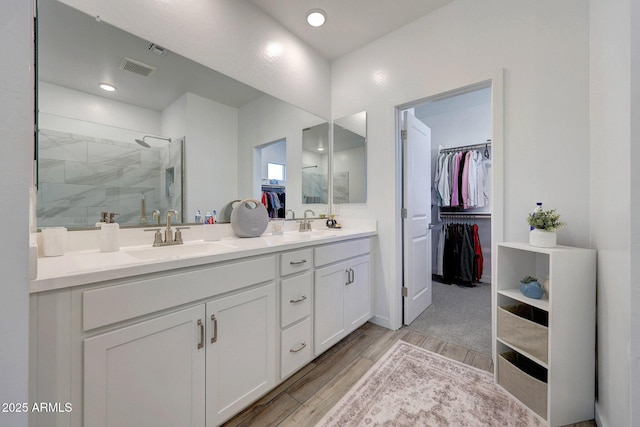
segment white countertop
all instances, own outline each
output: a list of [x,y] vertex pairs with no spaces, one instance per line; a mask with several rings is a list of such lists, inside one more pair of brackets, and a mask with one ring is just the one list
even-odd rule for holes
[[[356,238],[377,235],[375,221],[362,221],[356,226],[340,229],[318,229],[308,233],[293,231],[288,231],[279,236],[266,233],[260,237],[252,238],[223,237],[218,241],[188,240],[182,245],[153,248],[150,242],[143,245],[135,245],[124,247],[115,252],[101,252],[97,249],[74,250],[57,257],[41,257],[37,259],[37,277],[30,282],[29,293],[35,293],[110,280],[195,266],[301,248]],[[151,236],[147,232],[146,241]]]

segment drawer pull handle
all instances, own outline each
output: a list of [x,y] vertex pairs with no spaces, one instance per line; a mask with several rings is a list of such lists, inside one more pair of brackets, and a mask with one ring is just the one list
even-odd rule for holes
[[304,349],[307,345],[305,342],[302,342],[298,347],[294,349],[290,349],[290,353],[296,353]]
[[349,268],[346,270],[347,276],[347,280],[346,285],[348,285],[354,283],[355,278],[355,274],[353,270],[354,269]]
[[201,319],[198,319],[197,324],[200,330],[200,340],[198,344],[197,349],[202,349],[204,346],[204,325]]
[[303,259],[299,261],[290,261],[290,265],[299,265],[304,264],[308,261],[305,259]]
[[292,299],[291,298],[290,303],[296,303],[301,302],[307,299],[308,298],[304,295],[303,295],[298,299],[294,299],[296,300]]
[[212,344],[216,342],[217,340],[217,320],[215,316],[216,315],[211,315],[211,320],[213,323],[213,332],[212,336],[211,341]]

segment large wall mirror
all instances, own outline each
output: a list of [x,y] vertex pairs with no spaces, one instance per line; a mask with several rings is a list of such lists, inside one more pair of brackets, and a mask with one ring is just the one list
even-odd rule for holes
[[366,149],[367,127],[366,112],[361,112],[334,120],[333,125],[333,146],[332,167],[333,189],[333,204],[354,203],[365,203],[367,193],[366,184]]
[[[327,121],[154,44],[55,0],[38,0],[38,56],[37,60],[38,138],[38,187],[37,226],[93,227],[103,211],[119,213],[115,220],[124,225],[152,224],[152,211],[160,210],[163,219],[167,209],[179,209],[183,223],[194,222],[195,211],[219,211],[232,200],[261,197],[263,183],[268,178],[256,164],[258,148],[275,141],[286,141],[286,151],[280,162],[286,165],[286,178],[278,183],[286,193],[286,207],[300,217],[305,209],[312,208],[318,214],[328,212],[326,197],[311,201],[303,199],[304,153],[305,129],[321,127],[328,133]],[[98,86],[102,83],[112,84],[117,90],[106,92]]]

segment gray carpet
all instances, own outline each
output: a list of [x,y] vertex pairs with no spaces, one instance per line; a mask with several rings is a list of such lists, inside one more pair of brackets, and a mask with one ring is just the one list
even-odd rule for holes
[[487,283],[478,284],[473,288],[440,283],[433,280],[432,304],[411,323],[408,328],[417,332],[460,345],[472,350],[491,356],[491,286]]

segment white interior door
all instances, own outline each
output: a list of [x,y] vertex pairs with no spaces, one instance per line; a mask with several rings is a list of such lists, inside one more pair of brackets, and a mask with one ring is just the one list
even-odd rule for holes
[[405,110],[404,115],[402,136],[403,144],[403,270],[404,323],[409,324],[423,311],[430,305],[432,300],[431,259],[431,189],[431,162],[430,158],[431,146],[431,130],[410,112]]

